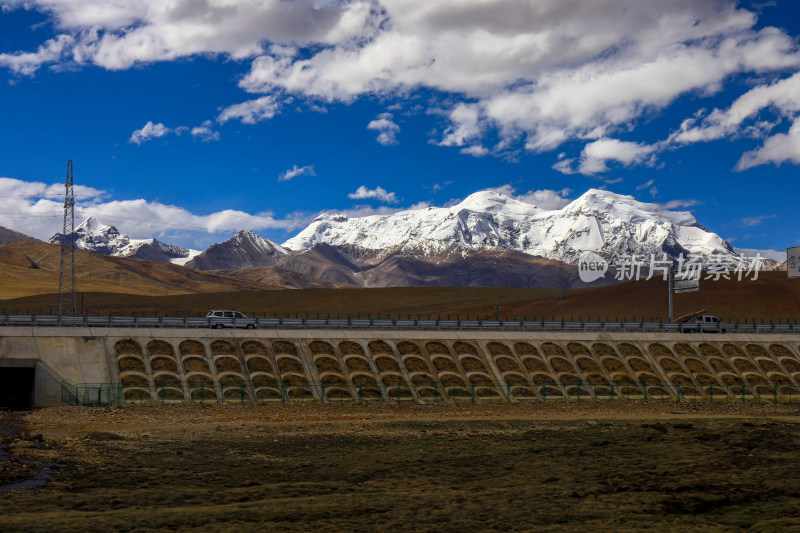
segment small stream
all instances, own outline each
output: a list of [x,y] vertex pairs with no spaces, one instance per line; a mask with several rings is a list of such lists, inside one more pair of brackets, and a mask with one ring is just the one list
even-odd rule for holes
[[36,487],[48,481],[58,469],[58,465],[48,462],[40,463],[36,461],[15,458],[13,453],[9,449],[12,443],[19,439],[23,433],[22,429],[24,424],[20,412],[0,410],[0,462],[9,462],[24,465],[37,465],[38,469],[36,474],[31,478],[14,483],[0,486],[0,493],[7,492],[19,489]]

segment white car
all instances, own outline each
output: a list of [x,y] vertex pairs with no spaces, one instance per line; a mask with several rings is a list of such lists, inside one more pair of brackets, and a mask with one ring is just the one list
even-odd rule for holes
[[701,315],[689,321],[682,324],[682,331],[687,332],[701,332],[724,333],[727,331],[721,327],[721,322],[718,317],[711,315]]
[[207,313],[206,317],[209,321],[210,327],[218,329],[226,327],[232,328],[237,327],[251,329],[255,328],[255,319],[250,319],[243,313],[231,310],[212,310]]

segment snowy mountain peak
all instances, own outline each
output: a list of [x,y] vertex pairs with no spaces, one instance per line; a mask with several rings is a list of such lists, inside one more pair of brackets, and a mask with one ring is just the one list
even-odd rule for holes
[[102,223],[95,217],[91,216],[77,227],[75,231],[80,234],[97,235],[105,234],[110,231],[115,234],[119,234],[119,231],[113,226],[106,225]]
[[590,189],[565,207],[565,211],[577,212],[582,210],[588,212],[604,212],[616,217],[630,222],[651,219],[670,222],[674,224],[685,225],[693,225],[697,223],[695,218],[689,211],[671,211],[659,204],[642,202],[630,195],[623,195],[600,189]]
[[240,230],[233,238],[232,236],[231,241],[240,245],[248,245],[253,247],[266,253],[276,253],[285,254],[289,252],[286,249],[275,243],[249,230]]
[[[122,257],[132,257],[181,264],[200,252],[163,243],[154,238],[146,239],[132,239],[127,235],[120,233],[116,227],[104,224],[94,217],[89,217],[75,229],[73,236],[76,248],[106,255]],[[65,240],[69,243],[69,238],[59,233],[50,238],[48,242],[58,244]]]
[[348,220],[347,215],[341,214],[336,214],[322,213],[312,221],[315,222],[329,220],[336,222],[344,222]]
[[549,258],[574,262],[583,251],[594,251],[608,258],[618,255],[633,254],[668,253],[671,257],[683,253],[736,255],[731,246],[717,235],[698,225],[691,213],[683,211],[671,211],[658,204],[641,202],[632,197],[598,189],[591,189],[561,209],[546,210],[495,191],[478,191],[452,207],[404,211],[388,215],[337,220],[329,216],[320,216],[296,236],[286,241],[283,246],[291,250],[303,250],[320,243],[360,248],[387,255],[396,251],[429,257],[440,253],[465,252],[486,249],[506,249]]
[[451,210],[461,210],[465,209],[477,212],[498,213],[503,213],[508,215],[515,214],[519,215],[543,212],[548,211],[534,204],[518,200],[496,191],[484,190],[471,194],[460,203],[451,208]]

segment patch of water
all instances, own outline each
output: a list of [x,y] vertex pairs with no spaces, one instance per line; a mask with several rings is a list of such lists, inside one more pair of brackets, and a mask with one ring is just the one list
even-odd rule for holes
[[26,480],[6,485],[0,485],[0,493],[26,488],[31,488],[41,485],[50,479],[54,473],[58,470],[58,465],[49,462],[39,463],[35,461],[15,459],[9,450],[10,445],[17,439],[22,436],[22,429],[23,423],[19,414],[12,411],[0,412],[0,462],[10,462],[22,465],[38,465],[38,471],[34,476]]

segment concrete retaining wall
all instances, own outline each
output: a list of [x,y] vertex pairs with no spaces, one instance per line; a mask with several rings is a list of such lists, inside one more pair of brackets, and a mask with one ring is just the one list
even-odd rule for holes
[[348,401],[364,395],[367,401],[411,400],[422,402],[441,400],[511,401],[551,394],[568,398],[660,395],[664,397],[712,399],[717,389],[752,398],[781,394],[800,394],[800,335],[691,334],[584,332],[531,333],[499,331],[250,330],[7,327],[0,331],[0,367],[31,366],[36,367],[35,405],[60,405],[60,382],[66,378],[76,383],[121,383],[126,402],[244,401],[259,402],[341,398]]

